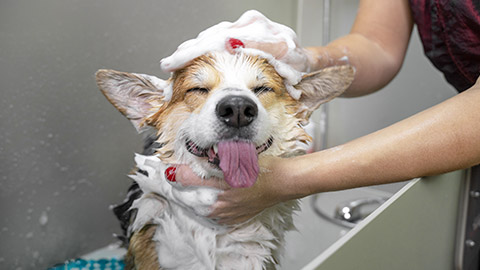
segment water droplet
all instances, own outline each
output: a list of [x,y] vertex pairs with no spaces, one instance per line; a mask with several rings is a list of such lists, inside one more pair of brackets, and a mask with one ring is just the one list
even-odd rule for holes
[[39,222],[41,226],[46,226],[48,222],[48,216],[46,212],[44,211],[43,211],[39,219]]

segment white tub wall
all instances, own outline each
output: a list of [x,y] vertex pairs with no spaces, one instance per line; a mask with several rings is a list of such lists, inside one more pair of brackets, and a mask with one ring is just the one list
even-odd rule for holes
[[428,177],[411,181],[368,217],[301,270],[373,269],[408,270],[432,269],[439,270],[464,269],[468,268],[459,268],[455,256],[457,242],[456,235],[458,223],[458,211],[464,191],[465,171],[455,171],[446,174]]
[[122,201],[130,182],[126,175],[133,166],[133,152],[141,150],[141,140],[127,120],[121,116],[96,88],[94,75],[97,69],[106,68],[151,74],[166,78],[159,70],[159,60],[172,52],[182,41],[194,37],[202,30],[223,20],[236,20],[246,9],[258,9],[274,20],[295,27],[297,2],[292,0],[244,1],[185,0],[179,1],[157,0],[128,1],[60,0],[28,1],[4,0],[0,5],[0,144],[0,170],[1,174],[0,205],[2,216],[0,220],[0,269],[39,269],[107,245],[113,241],[112,233],[120,233],[119,225],[108,206]]

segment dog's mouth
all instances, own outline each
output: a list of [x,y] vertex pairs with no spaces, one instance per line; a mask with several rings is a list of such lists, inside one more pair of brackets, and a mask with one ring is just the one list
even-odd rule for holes
[[[187,140],[186,143],[186,149],[192,154],[198,157],[208,157],[208,162],[214,165],[219,166],[220,162],[220,160],[218,156],[218,145],[220,144],[216,144],[208,148],[204,148],[200,147],[195,143],[191,140]],[[263,152],[267,150],[273,143],[273,137],[270,137],[266,142],[260,145],[255,147],[257,154],[258,155]]]
[[192,154],[198,157],[207,157],[209,163],[223,171],[225,180],[231,187],[247,187],[252,186],[255,182],[259,172],[258,163],[258,155],[268,149],[273,143],[273,137],[270,137],[266,142],[258,146],[248,141],[222,141],[210,147],[206,148],[199,147],[196,143],[191,140],[186,140],[186,149]]

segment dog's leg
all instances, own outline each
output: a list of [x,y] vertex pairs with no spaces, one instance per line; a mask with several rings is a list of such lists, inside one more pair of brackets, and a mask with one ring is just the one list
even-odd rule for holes
[[155,242],[152,239],[157,229],[157,225],[148,224],[139,231],[132,235],[129,246],[128,251],[125,257],[125,270],[155,270],[160,269],[157,254]]

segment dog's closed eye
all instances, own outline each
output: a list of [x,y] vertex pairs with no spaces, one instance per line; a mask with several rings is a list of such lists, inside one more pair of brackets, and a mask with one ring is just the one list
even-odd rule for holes
[[208,88],[200,87],[193,87],[195,88],[191,88],[186,91],[186,93],[194,92],[206,94],[210,91],[209,90]]
[[253,92],[258,95],[259,94],[261,94],[269,92],[274,92],[273,88],[265,86],[261,86],[253,88]]

